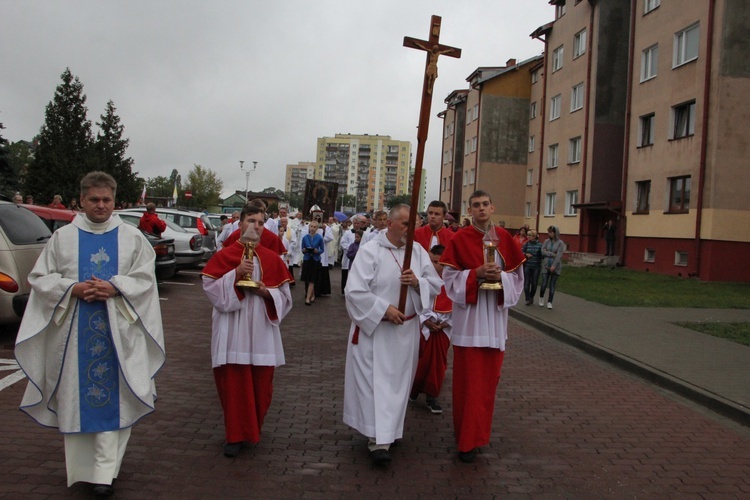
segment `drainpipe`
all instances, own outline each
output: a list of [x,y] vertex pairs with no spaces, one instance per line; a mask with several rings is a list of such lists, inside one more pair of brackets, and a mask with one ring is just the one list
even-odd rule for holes
[[[586,185],[589,133],[591,110],[590,106],[591,86],[591,71],[593,56],[593,42],[594,34],[593,32],[596,2],[593,0],[588,0],[591,7],[588,30],[587,49],[587,64],[585,84],[585,113],[584,132],[581,145],[582,151],[581,165],[582,169],[581,178],[581,187],[580,191],[581,195],[580,203],[586,203]],[[583,214],[579,217],[578,244],[579,251],[583,251]]]
[[540,129],[539,159],[538,164],[539,169],[538,176],[538,187],[536,213],[536,227],[538,231],[542,229],[539,227],[540,219],[540,214],[543,170],[544,150],[544,142],[546,122],[546,116],[547,84],[548,78],[547,74],[548,52],[548,41],[546,36],[542,38],[538,36],[533,36],[544,43],[544,51],[542,68],[543,70],[543,92],[541,102],[539,117],[542,123]]
[[708,20],[706,58],[704,81],[703,102],[703,109],[700,158],[698,182],[698,193],[696,217],[695,240],[696,270],[697,277],[701,276],[701,232],[703,205],[706,166],[709,111],[710,91],[712,60],[712,53],[714,30],[715,0],[709,0]]
[[621,188],[621,221],[617,225],[617,238],[619,249],[618,253],[619,257],[618,265],[625,265],[626,240],[627,204],[629,161],[630,134],[632,115],[632,97],[634,66],[634,52],[635,24],[637,5],[637,0],[631,0],[630,11],[630,19],[627,78],[626,107],[624,139],[623,160]]

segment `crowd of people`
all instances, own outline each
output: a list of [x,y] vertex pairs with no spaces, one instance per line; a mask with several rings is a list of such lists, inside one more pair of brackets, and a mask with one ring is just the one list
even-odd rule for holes
[[[553,225],[544,244],[538,243],[536,231],[524,228],[515,236],[490,221],[495,209],[490,194],[478,190],[469,197],[470,222],[456,232],[448,222],[447,206],[439,201],[430,202],[425,222],[419,216],[410,256],[406,254],[410,211],[408,204],[342,221],[290,216],[286,208],[268,216],[263,201],[254,201],[222,220],[223,227],[217,237],[220,249],[202,269],[202,286],[212,307],[211,363],[225,423],[224,455],[235,458],[247,443],[257,443],[272,399],[274,370],[285,363],[280,325],[293,306],[291,290],[298,268],[306,306],[313,305],[317,297],[331,294],[329,268],[341,265],[341,289],[351,323],[347,340],[342,421],[364,436],[373,465],[384,467],[390,463],[393,443],[402,438],[407,407],[425,394],[425,405],[432,414],[441,415],[440,393],[447,370],[449,346],[453,344],[453,424],[459,460],[473,463],[480,447],[489,445],[496,394],[506,349],[508,311],[524,292],[527,306],[533,299],[540,270],[542,277],[540,306],[547,288],[550,309],[565,247]],[[42,425],[58,428],[64,435],[68,483],[90,482],[98,496],[111,496],[133,424],[154,410],[155,393],[154,377],[165,360],[163,331],[154,271],[154,252],[141,233],[114,214],[116,183],[108,174],[93,171],[81,181],[81,214],[54,234],[28,279],[33,289],[18,335],[16,357],[30,380],[20,408]],[[163,230],[150,204],[141,222],[153,231]],[[496,251],[488,255],[485,240],[496,241]],[[483,286],[488,283],[501,284],[500,289]]]

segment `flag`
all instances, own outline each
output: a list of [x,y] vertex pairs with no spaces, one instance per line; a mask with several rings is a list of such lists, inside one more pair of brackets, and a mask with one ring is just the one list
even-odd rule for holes
[[177,185],[175,181],[175,183],[173,193],[173,205],[176,205],[177,200],[178,196]]
[[144,205],[145,204],[146,194],[146,184],[144,184],[143,189],[141,195],[141,201]]

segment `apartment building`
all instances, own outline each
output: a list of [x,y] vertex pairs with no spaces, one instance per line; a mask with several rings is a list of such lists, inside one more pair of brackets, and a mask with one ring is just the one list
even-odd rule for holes
[[316,168],[320,179],[339,183],[339,194],[347,194],[355,197],[357,211],[370,211],[382,209],[390,196],[408,194],[410,190],[411,156],[411,142],[394,140],[389,136],[365,134],[361,135],[337,134],[333,137],[322,137],[317,139]]
[[467,214],[467,201],[472,192],[480,188],[492,194],[496,209],[494,220],[503,222],[508,227],[518,227],[523,224],[525,193],[521,187],[526,177],[531,80],[531,68],[543,61],[540,55],[519,63],[514,59],[508,60],[504,66],[478,68],[467,77],[469,88],[452,92],[445,100],[447,108],[438,115],[443,119],[443,159],[441,170],[440,199],[448,205],[451,212],[460,216]]
[[316,179],[316,162],[299,162],[296,164],[286,164],[285,185],[284,191],[293,193],[300,196],[304,196],[307,179]]

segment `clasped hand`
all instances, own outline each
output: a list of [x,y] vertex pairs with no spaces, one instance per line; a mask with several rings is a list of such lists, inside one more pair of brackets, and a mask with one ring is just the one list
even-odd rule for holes
[[489,262],[491,263],[486,263],[476,269],[476,273],[478,278],[488,280],[493,280],[497,281],[501,279],[501,273],[502,271],[497,263],[493,262]]
[[87,302],[101,301],[105,301],[110,298],[117,296],[118,292],[116,288],[108,281],[92,276],[92,278],[84,282],[77,283],[73,286],[72,295]]

